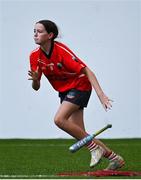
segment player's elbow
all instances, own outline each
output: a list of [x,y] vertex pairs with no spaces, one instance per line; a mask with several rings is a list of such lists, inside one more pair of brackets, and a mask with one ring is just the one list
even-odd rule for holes
[[33,81],[32,84],[32,88],[36,91],[38,91],[40,88],[40,81]]
[[38,91],[40,88],[41,87],[31,87],[36,91]]

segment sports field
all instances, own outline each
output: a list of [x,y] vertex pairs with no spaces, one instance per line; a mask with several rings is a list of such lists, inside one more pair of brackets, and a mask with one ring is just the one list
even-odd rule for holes
[[[70,145],[72,145],[76,140],[61,139],[43,140],[30,140],[12,139],[10,140],[0,140],[0,179],[8,178],[7,179],[16,178],[20,179],[29,178],[35,179],[40,178],[44,179],[63,178],[72,178],[70,179],[78,178],[78,179],[82,178],[86,179],[97,178],[129,178],[134,178],[139,179],[141,176],[102,176],[98,177],[93,175],[89,173],[87,176],[83,174],[78,175],[79,173],[84,172],[93,172],[104,169],[108,165],[108,161],[105,159],[102,160],[100,164],[98,164],[96,168],[92,169],[89,168],[90,155],[88,151],[84,148],[75,153],[70,153],[68,149]],[[120,153],[124,158],[127,164],[119,171],[132,171],[141,172],[141,139],[117,139],[115,140],[101,140],[104,142],[116,152]],[[68,175],[60,176],[60,174],[70,173],[74,176],[66,176]],[[73,175],[75,173],[77,175]]]

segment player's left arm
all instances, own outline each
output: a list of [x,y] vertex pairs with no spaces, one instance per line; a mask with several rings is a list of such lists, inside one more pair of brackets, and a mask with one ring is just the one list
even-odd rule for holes
[[96,91],[98,98],[99,96],[100,101],[102,104],[105,110],[110,109],[112,107],[111,103],[112,99],[111,101],[104,93],[98,81],[96,76],[93,71],[92,71],[87,67],[86,67],[82,69],[82,71],[88,78],[88,79],[95,90]]

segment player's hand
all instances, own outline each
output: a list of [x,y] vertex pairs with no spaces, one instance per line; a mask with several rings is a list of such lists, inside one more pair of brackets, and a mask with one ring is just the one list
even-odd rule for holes
[[110,104],[114,101],[110,99],[103,93],[102,93],[98,96],[105,110],[106,111],[112,108],[112,104]]
[[31,77],[27,79],[30,80],[37,81],[39,77],[39,72],[38,71],[39,67],[38,66],[36,71],[29,70],[28,73],[29,76]]

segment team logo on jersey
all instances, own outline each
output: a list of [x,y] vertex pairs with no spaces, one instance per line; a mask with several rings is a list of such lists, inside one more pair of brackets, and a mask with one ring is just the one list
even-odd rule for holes
[[60,69],[62,69],[62,67],[63,67],[61,63],[57,63],[57,67]]

